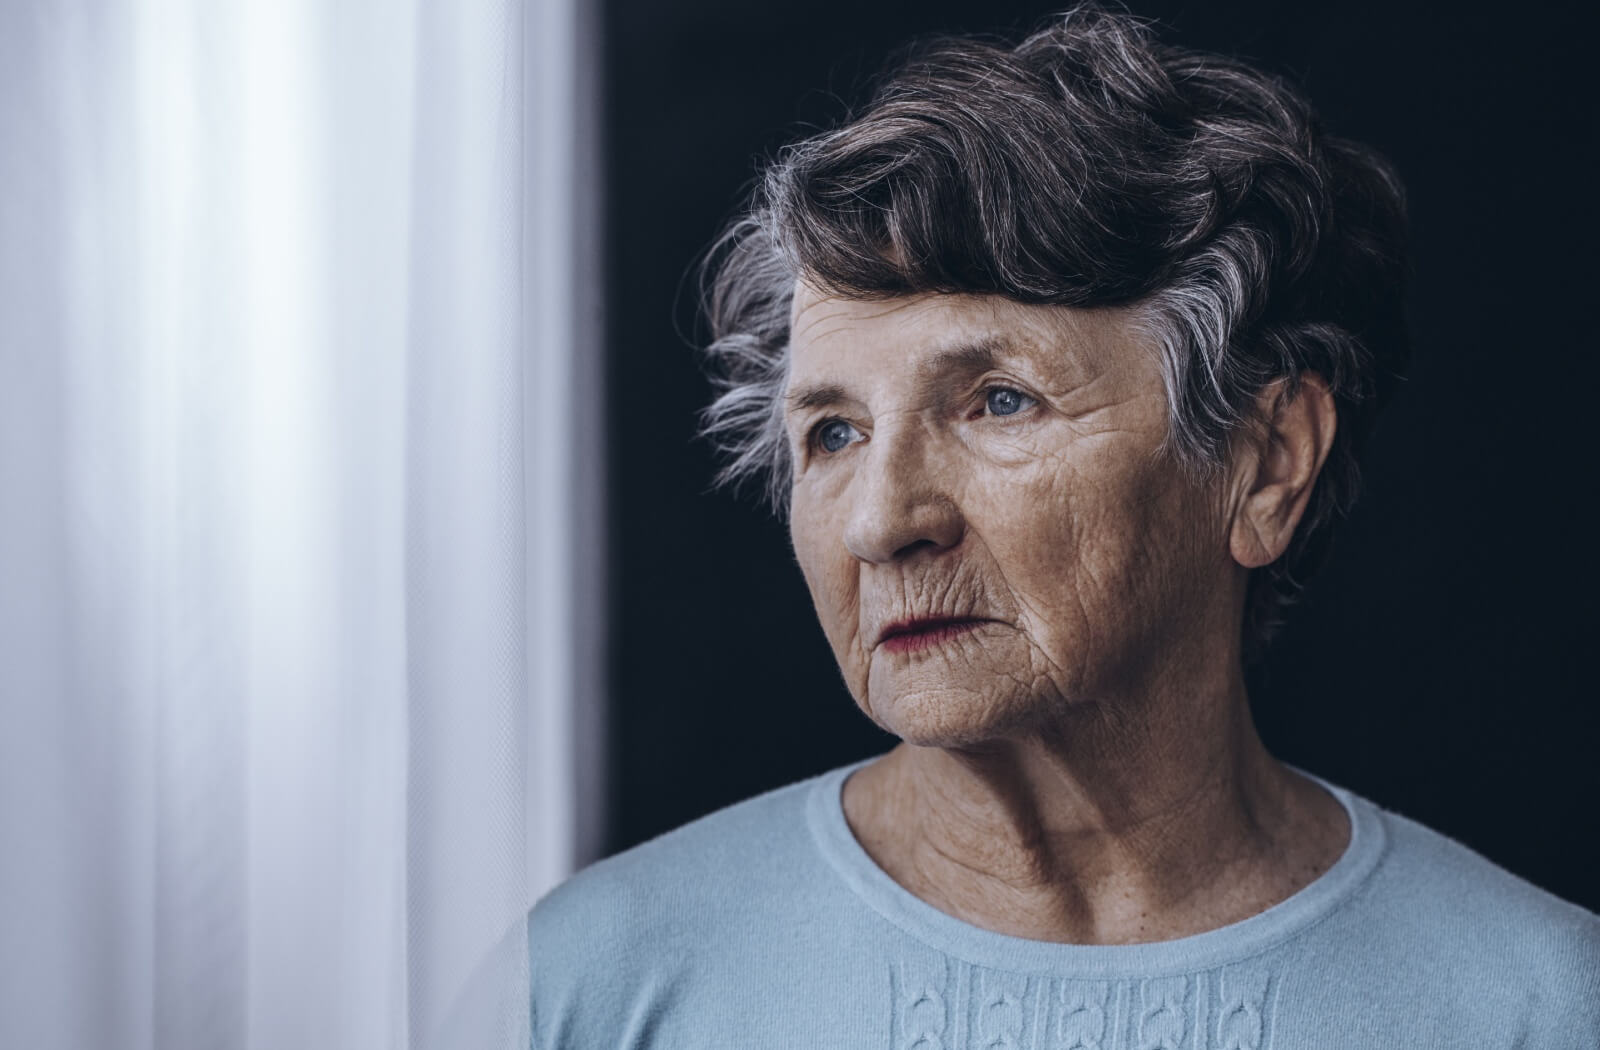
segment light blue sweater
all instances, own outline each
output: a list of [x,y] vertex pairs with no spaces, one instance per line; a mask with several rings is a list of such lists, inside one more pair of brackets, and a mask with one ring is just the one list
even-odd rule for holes
[[870,859],[847,828],[840,801],[842,783],[857,763],[737,804],[586,869],[546,896],[530,913],[533,1046],[539,1050],[603,1050],[657,1048],[767,1050],[999,1050],[1125,1050],[1429,1048],[1600,1048],[1600,917],[1533,887],[1453,841],[1329,784],[1349,813],[1353,840],[1333,867],[1291,898],[1243,922],[1180,940],[1123,946],[1063,945],[996,934],[947,916],[901,888]]

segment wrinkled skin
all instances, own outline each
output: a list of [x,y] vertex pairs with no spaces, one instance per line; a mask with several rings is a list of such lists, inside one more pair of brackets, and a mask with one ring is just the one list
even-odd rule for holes
[[[867,853],[904,888],[949,914],[994,931],[1076,943],[1122,943],[1175,938],[1236,922],[1285,899],[1334,862],[1349,838],[1338,801],[1266,754],[1251,722],[1238,652],[1248,572],[1279,557],[1289,542],[1331,442],[1336,415],[1325,384],[1310,376],[1294,398],[1263,390],[1260,427],[1240,433],[1226,470],[1202,484],[1161,453],[1167,412],[1158,358],[1131,310],[1027,306],[993,297],[930,295],[869,302],[829,296],[800,282],[794,299],[785,416],[794,469],[790,536],[822,625],[850,691],[867,716],[905,742],[847,779],[842,798],[846,819]],[[978,617],[982,624],[917,651],[896,651],[880,643],[886,625],[920,617]]]
[[[1145,691],[1152,673],[1183,649],[1196,618],[1232,620],[1234,573],[1217,494],[1188,483],[1174,464],[1157,453],[1166,432],[1166,407],[1157,358],[1138,340],[1124,312],[1030,307],[995,298],[934,296],[879,302],[821,300],[803,288],[795,312],[790,392],[816,382],[837,382],[849,391],[848,401],[790,412],[788,422],[795,469],[791,530],[796,553],[849,689],[867,714],[886,730],[914,743],[951,746],[1021,731],[1069,705]],[[993,622],[930,650],[897,655],[876,644],[883,625],[915,615],[980,616]],[[941,352],[998,338],[1011,344],[992,368],[959,359],[934,366]],[[806,436],[823,419],[843,419],[853,431],[849,445],[829,453]],[[1027,395],[1021,411],[997,416],[988,408],[986,392],[997,385]]]

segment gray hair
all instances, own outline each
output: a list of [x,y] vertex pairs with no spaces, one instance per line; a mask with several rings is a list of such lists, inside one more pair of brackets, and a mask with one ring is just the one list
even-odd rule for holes
[[1377,410],[1404,371],[1409,350],[1403,319],[1405,212],[1401,182],[1385,160],[1364,145],[1325,134],[1305,98],[1285,83],[1231,58],[1159,44],[1141,21],[1087,4],[1068,11],[1013,47],[970,38],[942,38],[917,48],[853,120],[785,148],[762,172],[747,208],[714,244],[705,264],[704,304],[712,334],[703,354],[718,397],[701,415],[701,430],[726,456],[718,484],[758,483],[773,511],[786,518],[793,473],[783,419],[791,298],[798,277],[836,295],[863,300],[932,292],[1000,295],[1020,303],[1133,307],[1160,351],[1170,421],[1163,451],[1198,479],[1215,477],[1226,463],[1234,433],[1257,424],[1256,397],[1279,380],[1291,396],[1306,373],[1320,375],[1334,394],[1340,426],[1296,534],[1283,558],[1252,574],[1242,638],[1247,656],[1258,655],[1325,551],[1332,521],[1348,512],[1359,486],[1358,462]]

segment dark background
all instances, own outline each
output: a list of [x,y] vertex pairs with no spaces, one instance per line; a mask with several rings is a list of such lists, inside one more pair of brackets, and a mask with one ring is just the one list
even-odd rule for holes
[[[1591,679],[1595,545],[1590,507],[1597,371],[1591,307],[1592,83],[1577,18],[1527,4],[1489,8],[1136,2],[1134,12],[1162,20],[1164,40],[1239,55],[1304,86],[1332,132],[1372,143],[1393,159],[1410,189],[1416,278],[1409,310],[1417,352],[1411,377],[1378,425],[1361,502],[1251,689],[1261,731],[1274,754],[1447,833],[1555,893],[1600,911],[1596,692]],[[715,461],[694,435],[695,413],[711,396],[687,339],[696,332],[690,265],[736,207],[760,159],[810,126],[834,124],[895,47],[928,31],[1025,31],[1060,5],[927,1],[903,6],[865,0],[751,4],[748,0],[611,0],[604,10],[611,689],[608,852],[621,849],[742,798],[887,749],[893,742],[858,713],[836,669],[782,528],[747,500],[708,491]]]

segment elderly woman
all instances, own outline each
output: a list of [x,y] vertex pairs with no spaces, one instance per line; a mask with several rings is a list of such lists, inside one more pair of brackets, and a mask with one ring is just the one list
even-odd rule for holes
[[547,896],[531,915],[534,1046],[546,1048],[1099,1048],[1600,1047],[1600,919],[1526,884],[1451,840],[1269,756],[1253,728],[1242,667],[1268,638],[1353,496],[1364,437],[1406,355],[1400,303],[1403,211],[1397,178],[1368,148],[1325,134],[1299,94],[1241,63],[1159,44],[1129,17],[1080,7],[1011,49],[960,39],[921,50],[851,123],[786,150],[715,254],[709,302],[720,391],[706,426],[732,453],[727,478],[760,477],[790,524],[794,550],[849,690],[866,715],[903,742],[886,754],[741,803],[593,866]]

